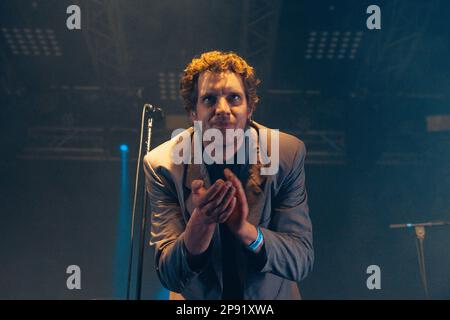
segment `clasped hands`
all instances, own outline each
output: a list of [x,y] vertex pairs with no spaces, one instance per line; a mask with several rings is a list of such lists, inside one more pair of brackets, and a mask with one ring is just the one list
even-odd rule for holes
[[248,205],[245,193],[241,182],[228,168],[224,170],[226,181],[218,179],[213,185],[206,189],[202,180],[194,180],[192,183],[192,198],[196,213],[200,221],[206,225],[221,223],[226,223],[233,233],[238,234],[242,229],[247,221],[248,213]]
[[241,181],[228,169],[224,169],[226,181],[219,179],[213,185],[206,189],[202,180],[194,180],[191,185],[192,189],[192,200],[195,208],[187,225],[186,230],[185,241],[186,247],[191,255],[198,255],[204,252],[208,247],[215,229],[216,223],[225,223],[231,231],[243,244],[247,246],[257,238],[257,228],[247,221],[249,210],[247,199]]

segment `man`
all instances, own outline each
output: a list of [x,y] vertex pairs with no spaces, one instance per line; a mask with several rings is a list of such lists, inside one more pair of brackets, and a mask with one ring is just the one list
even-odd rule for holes
[[[301,299],[298,282],[306,277],[312,268],[314,258],[312,242],[312,229],[308,211],[304,166],[305,147],[302,141],[286,133],[279,133],[277,149],[259,142],[256,149],[246,148],[249,139],[225,138],[213,156],[223,151],[223,161],[202,158],[202,162],[188,161],[181,163],[174,161],[174,155],[182,142],[191,141],[193,151],[199,139],[202,150],[207,150],[214,142],[207,141],[192,127],[152,150],[144,159],[147,189],[151,205],[151,245],[155,246],[155,261],[157,273],[164,287],[185,299]],[[255,136],[261,136],[263,131],[268,129],[250,119],[258,101],[256,89],[259,82],[250,66],[237,54],[212,51],[192,60],[185,70],[181,82],[181,92],[187,113],[193,121],[201,121],[201,131],[215,130],[225,134],[230,130],[246,130]],[[263,165],[261,161],[250,162],[255,149],[258,154],[265,151],[268,155],[277,151],[279,161],[277,173],[269,175],[262,174]],[[244,161],[239,162],[239,153],[244,150]],[[192,153],[182,159],[195,159]]]

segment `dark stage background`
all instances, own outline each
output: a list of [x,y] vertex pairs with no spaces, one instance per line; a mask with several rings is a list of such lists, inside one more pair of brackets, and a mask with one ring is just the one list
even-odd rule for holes
[[[177,90],[179,74],[194,55],[212,49],[233,50],[245,57],[263,81],[256,121],[295,135],[305,141],[308,152],[306,163],[308,196],[314,231],[316,261],[314,271],[300,285],[304,299],[423,299],[413,230],[390,229],[388,224],[399,223],[450,220],[450,3],[446,1],[278,1],[234,0],[230,1],[182,0],[166,1],[120,0],[17,0],[0,2],[0,148],[0,299],[111,299],[124,297],[127,235],[132,190],[135,174],[141,110],[145,101],[164,108],[165,116],[155,124],[153,146],[168,139],[172,130],[187,124]],[[450,226],[438,226],[426,229],[425,254],[428,281],[431,298],[450,299]],[[154,271],[152,249],[147,246],[145,252],[143,299],[161,299],[166,297]],[[376,3],[381,9],[382,30],[368,30],[366,7]],[[82,9],[81,30],[68,30],[66,8],[75,3]],[[381,269],[381,290],[367,290],[366,267],[377,264]],[[68,265],[79,265],[82,271],[81,290],[67,290]],[[119,148],[123,143],[129,147],[124,163]]]

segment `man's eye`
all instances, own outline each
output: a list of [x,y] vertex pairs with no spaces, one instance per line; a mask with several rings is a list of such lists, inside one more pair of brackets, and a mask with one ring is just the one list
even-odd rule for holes
[[241,97],[239,95],[235,94],[231,95],[230,94],[229,101],[236,103],[239,103],[241,101]]
[[202,101],[203,103],[209,105],[214,105],[216,100],[215,97],[211,96],[207,96],[202,99]]

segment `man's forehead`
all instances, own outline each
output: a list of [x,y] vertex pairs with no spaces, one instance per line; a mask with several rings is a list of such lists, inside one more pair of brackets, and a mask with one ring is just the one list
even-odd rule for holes
[[221,72],[222,73],[207,71],[205,71],[200,74],[198,82],[200,92],[204,92],[214,90],[233,90],[244,91],[243,83],[240,75],[235,73],[231,71]]

